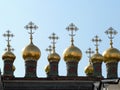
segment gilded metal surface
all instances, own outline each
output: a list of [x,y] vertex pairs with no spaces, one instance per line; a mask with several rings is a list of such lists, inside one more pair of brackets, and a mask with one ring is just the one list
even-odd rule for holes
[[53,41],[51,42],[52,44],[52,50],[54,54],[55,52],[55,46],[56,42],[55,41],[59,39],[58,35],[57,37],[55,33],[52,33],[51,37],[50,35],[49,38],[49,39]]
[[114,48],[111,48],[107,49],[107,50],[103,52],[104,60],[104,62],[108,63],[111,62],[116,62],[120,60],[120,51],[118,49]]
[[112,41],[114,37],[114,34],[115,36],[118,32],[111,27],[109,29],[104,32],[108,35],[110,35],[108,37],[110,40],[110,45],[112,49],[113,47],[113,41]]
[[95,54],[91,57],[91,59],[92,63],[101,62],[105,59],[104,58],[101,54],[97,53]]
[[45,68],[45,72],[48,73],[50,72],[50,65],[48,64]]
[[60,57],[57,53],[53,52],[55,53],[51,53],[48,57],[48,61],[51,62],[53,61],[58,62],[60,61]]
[[16,57],[12,52],[8,51],[6,51],[2,56],[3,61],[4,60],[7,60],[14,61]]
[[6,39],[7,43],[7,49],[5,49],[6,51],[2,56],[3,61],[4,60],[7,60],[14,61],[16,57],[11,51],[13,50],[10,45],[10,40],[11,42],[10,37],[13,37],[14,35],[10,33],[12,32],[8,31],[10,30],[6,31],[7,33],[2,35],[5,37],[7,37],[7,41]]
[[76,35],[72,32],[75,31],[79,30],[78,26],[77,28],[72,22],[67,28],[66,26],[66,30],[71,31],[71,34],[69,34],[71,37],[71,45],[75,45],[73,44],[74,40],[73,37]]
[[4,50],[11,51],[14,49],[11,49],[10,42],[11,41],[10,38],[11,37],[15,36],[12,34],[11,33],[9,30],[5,32],[7,32],[7,33],[2,35],[5,37],[7,37],[7,41],[6,39],[7,43],[7,49]]
[[93,66],[94,65],[90,64],[89,65],[85,67],[85,72],[87,75],[93,73],[94,71]]
[[50,44],[48,48],[46,48],[46,51],[50,52],[48,53],[51,54],[52,50],[52,46]]
[[90,59],[92,54],[95,52],[91,50],[93,49],[89,48],[88,49],[86,52],[86,54],[89,54],[88,57]]
[[58,36],[57,37],[55,33],[51,33],[53,34],[50,36],[49,35],[49,39],[53,41],[51,42],[52,44],[52,48],[50,45],[49,49],[46,50],[51,52],[50,53],[48,57],[48,61],[51,62],[56,61],[54,62],[59,62],[60,58],[60,57],[55,51],[55,46],[56,42],[55,41],[60,38]]
[[24,48],[22,54],[25,61],[30,60],[38,60],[40,57],[41,53],[38,47],[37,47],[33,44],[32,43],[30,44]]
[[91,50],[93,49],[89,48],[88,49],[86,52],[87,55],[88,53],[89,62],[88,66],[85,67],[85,71],[86,75],[92,74],[94,71],[93,70],[93,66],[91,60],[91,55],[95,52]]
[[98,53],[98,48],[99,44],[98,43],[102,41],[97,35],[92,39],[92,42],[95,42],[96,49],[96,53]]
[[12,71],[15,71],[16,69],[14,65],[12,67]]
[[73,61],[73,60],[77,62],[80,61],[81,57],[82,57],[82,53],[80,49],[72,45],[70,47],[66,48],[64,52],[63,53],[63,57],[66,62]]
[[33,23],[34,22],[29,22],[24,28],[31,31],[29,32],[30,36],[30,43],[33,43],[32,38],[33,40],[33,36],[31,36],[35,33],[32,31],[38,29],[38,26]]
[[58,40],[59,39],[58,36],[57,37],[55,33],[51,33],[53,34],[50,36],[49,35],[49,39],[52,39],[54,41],[51,43],[55,44],[55,40]]
[[91,57],[91,62],[93,63],[102,62],[104,58],[103,57],[98,51],[98,48],[99,44],[98,43],[102,41],[97,35],[92,39],[92,42],[95,42],[96,49],[96,53]]
[[28,30],[29,28],[29,30],[33,30],[34,29],[35,30],[39,28],[37,27],[39,26],[35,25],[32,21],[28,23],[24,28]]

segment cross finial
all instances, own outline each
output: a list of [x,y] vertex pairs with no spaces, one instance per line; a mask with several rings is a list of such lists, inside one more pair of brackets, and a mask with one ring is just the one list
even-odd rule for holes
[[76,35],[72,32],[75,31],[79,30],[72,22],[67,28],[66,26],[66,30],[71,31],[71,34],[69,34],[71,37],[71,45],[75,45],[73,44],[74,40],[73,37]]
[[10,37],[14,37],[13,33],[12,35],[11,32],[9,30],[5,32],[8,32],[2,35],[5,37],[7,37],[7,41],[6,39],[7,43],[7,49],[4,50],[8,51],[13,51],[13,48],[11,48],[10,43],[11,39],[10,41]]
[[39,27],[32,22],[30,22],[24,27],[26,30],[30,30],[29,35],[30,33],[30,42],[32,43],[33,36],[31,35],[34,34],[33,30],[39,29],[37,28]]
[[96,53],[98,53],[98,48],[99,44],[98,43],[102,41],[97,35],[92,39],[92,42],[95,42],[96,49]]
[[88,54],[89,62],[91,63],[90,59],[92,54],[95,52],[90,49],[92,48],[88,48],[88,51],[87,49],[86,54]]
[[[1,67],[0,69],[0,74],[1,76],[2,71],[1,73]],[[0,77],[0,78],[1,78],[2,77]]]
[[58,35],[57,37],[55,33],[52,33],[51,37],[50,35],[49,38],[50,39],[54,40],[52,41],[53,47],[52,45],[53,49],[53,54],[55,51],[55,44],[57,43],[54,41],[59,39]]
[[50,52],[48,53],[51,54],[52,48],[52,46],[50,44],[48,48],[46,48],[46,51]]
[[113,41],[112,41],[114,37],[114,34],[115,36],[118,32],[111,27],[109,29],[104,32],[108,35],[110,35],[108,37],[110,40],[110,45],[112,49],[113,47]]

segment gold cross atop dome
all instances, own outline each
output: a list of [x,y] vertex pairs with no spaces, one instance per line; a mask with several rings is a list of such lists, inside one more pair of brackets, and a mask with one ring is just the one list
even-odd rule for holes
[[91,50],[93,49],[89,48],[88,49],[86,52],[87,55],[88,53],[88,58],[91,58],[91,55],[95,52]]
[[4,50],[9,51],[13,51],[15,49],[11,48],[10,43],[11,39],[10,41],[10,37],[14,37],[13,33],[12,35],[11,32],[9,30],[5,32],[8,32],[2,35],[5,37],[7,37],[7,41],[6,39],[7,43],[7,49]]
[[52,48],[52,46],[50,44],[48,48],[46,48],[46,51],[50,52],[48,53],[51,54]]
[[75,45],[73,44],[74,40],[73,37],[76,35],[72,32],[75,31],[79,30],[72,22],[67,28],[66,26],[66,30],[71,31],[71,34],[69,34],[71,37],[71,45]]
[[92,39],[92,42],[95,42],[96,49],[96,53],[98,53],[98,48],[99,44],[98,43],[102,41],[97,35]]
[[39,27],[32,22],[30,22],[24,27],[26,30],[30,30],[29,35],[30,33],[30,42],[32,43],[33,36],[31,35],[34,34],[33,30],[39,29],[37,28]]
[[91,60],[90,59],[92,55],[92,54],[95,52],[91,50],[93,49],[89,48],[88,49],[86,52],[86,54],[88,54],[89,61],[91,64]]
[[104,32],[108,35],[110,35],[108,37],[110,40],[110,45],[112,49],[113,47],[113,41],[112,41],[114,37],[113,35],[116,35],[118,32],[111,27],[109,29]]
[[58,38],[60,37],[56,36],[55,32],[54,34],[53,32],[51,36],[49,36],[50,41],[52,38],[53,41],[51,43],[53,44],[52,49],[53,47],[53,54],[55,51],[55,44],[57,43],[54,41],[60,39]]

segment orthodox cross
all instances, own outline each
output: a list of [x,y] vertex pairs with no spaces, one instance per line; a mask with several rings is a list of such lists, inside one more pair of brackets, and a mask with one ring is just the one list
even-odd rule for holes
[[90,49],[92,48],[88,48],[88,51],[87,49],[86,54],[88,54],[89,61],[91,64],[91,59],[90,61],[91,55],[95,52]]
[[1,73],[2,73],[0,68],[0,82],[1,80]]
[[48,53],[51,54],[52,48],[52,46],[50,44],[48,48],[46,48],[46,51],[50,52]]
[[2,35],[5,37],[7,37],[7,41],[6,39],[7,43],[7,49],[4,50],[7,51],[13,51],[15,49],[11,48],[10,43],[11,39],[10,41],[10,37],[14,37],[13,33],[12,35],[11,32],[9,30],[5,32],[8,32]]
[[71,34],[69,34],[71,37],[71,45],[75,45],[73,44],[74,40],[73,37],[76,35],[72,32],[75,31],[79,30],[79,28],[77,28],[72,22],[67,28],[66,26],[66,30],[71,31]]
[[34,22],[30,22],[24,27],[26,30],[30,30],[30,32],[28,32],[30,35],[30,42],[32,43],[33,36],[31,35],[35,33],[32,31],[38,29],[38,26],[33,23]]
[[92,42],[95,42],[96,49],[96,53],[98,53],[98,48],[99,44],[98,43],[102,41],[97,35],[92,39]]
[[60,37],[56,36],[55,32],[54,34],[53,32],[51,36],[49,36],[50,41],[52,38],[53,41],[51,43],[53,44],[52,48],[53,46],[53,54],[55,51],[55,44],[57,43],[54,41],[60,39],[58,38]]
[[110,40],[110,45],[112,49],[113,46],[113,41],[112,41],[114,37],[113,35],[116,35],[118,32],[111,27],[109,29],[104,32],[108,35],[110,35],[108,37]]

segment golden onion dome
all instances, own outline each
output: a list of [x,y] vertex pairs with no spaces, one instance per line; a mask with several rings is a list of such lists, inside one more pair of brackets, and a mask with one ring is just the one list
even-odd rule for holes
[[91,57],[91,59],[92,63],[101,62],[105,59],[104,58],[101,54],[97,53],[95,54]]
[[108,63],[111,62],[116,62],[120,60],[120,51],[118,49],[114,48],[111,48],[107,49],[107,50],[103,52],[104,62]]
[[45,72],[48,73],[50,72],[50,65],[47,65],[45,68]]
[[41,53],[39,48],[34,45],[35,44],[30,43],[29,45],[24,48],[22,54],[25,61],[33,60],[37,61],[40,57]]
[[93,65],[92,64],[88,64],[90,65],[86,66],[84,72],[85,70],[86,75],[93,74],[94,72]]
[[50,62],[55,61],[55,62],[59,62],[60,58],[60,56],[56,53],[55,52],[51,53],[48,57],[48,61]]
[[71,47],[66,48],[64,52],[63,53],[63,57],[66,62],[72,61],[76,61],[76,62],[80,61],[81,57],[82,57],[82,53],[81,50],[73,45],[69,46]]
[[12,71],[16,71],[14,70],[16,69],[14,65],[12,67]]
[[7,60],[14,61],[16,57],[11,51],[6,51],[2,56],[3,61],[4,60]]

